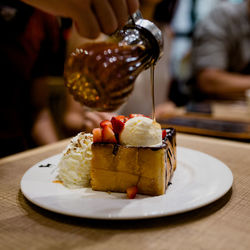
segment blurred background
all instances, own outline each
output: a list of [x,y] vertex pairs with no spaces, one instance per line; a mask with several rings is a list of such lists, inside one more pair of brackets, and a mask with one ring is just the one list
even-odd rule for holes
[[[65,88],[63,76],[64,62],[71,51],[78,46],[90,41],[79,36],[69,19],[51,16],[17,1],[0,0],[1,52],[1,73],[2,77],[1,106],[2,123],[1,128],[1,156],[4,156],[38,146],[48,144],[73,135],[81,131],[89,132],[104,118],[109,118],[114,114],[102,114],[90,111],[73,100]],[[157,64],[155,71],[155,94],[157,119],[163,119],[183,112],[179,107],[197,108],[194,103],[212,100],[232,100],[238,103],[246,103],[245,91],[249,88],[249,79],[241,79],[240,90],[231,86],[226,98],[217,90],[207,89],[197,83],[197,79],[206,84],[207,75],[210,82],[216,81],[207,72],[205,76],[200,76],[200,72],[206,72],[205,61],[215,60],[208,56],[214,53],[218,55],[213,65],[218,65],[218,69],[208,64],[209,70],[217,70],[221,79],[223,71],[233,72],[234,82],[238,81],[235,77],[243,74],[248,77],[249,73],[248,67],[250,56],[243,51],[249,50],[250,32],[248,18],[248,0],[140,0],[140,9],[144,18],[155,22],[162,31],[164,38],[164,54]],[[148,70],[139,75],[135,84],[134,90],[127,103],[113,113],[127,115],[131,113],[142,113],[146,115],[151,115],[152,109],[150,79]],[[202,38],[202,33],[212,31],[216,46],[207,48],[207,54],[202,53],[207,47],[201,47],[203,40],[211,42],[209,37]],[[228,28],[226,22],[227,18],[237,25],[238,29],[231,42],[224,45],[220,44],[224,40],[229,41],[226,35],[234,34],[233,25],[229,22]],[[246,18],[239,20],[233,10],[245,3],[241,15]],[[234,64],[224,62],[234,56],[232,53],[243,54],[235,59],[238,65],[234,70]],[[208,28],[202,23],[205,19],[207,24],[215,15],[215,19]],[[218,50],[219,46],[224,49],[223,55]],[[194,41],[196,30],[202,25]],[[210,107],[205,107],[206,111],[211,112]],[[219,11],[227,14],[219,16]],[[102,36],[97,39],[102,40],[106,36]],[[238,40],[245,40],[242,45]],[[221,27],[215,24],[221,22]],[[225,59],[220,59],[220,54]],[[203,57],[198,57],[199,53]],[[227,50],[230,54],[226,55]]]

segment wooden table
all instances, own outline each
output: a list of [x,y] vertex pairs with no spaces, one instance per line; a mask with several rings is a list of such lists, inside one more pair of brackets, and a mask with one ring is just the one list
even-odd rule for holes
[[193,249],[250,249],[250,145],[246,143],[191,135],[177,134],[177,141],[178,145],[201,151],[221,160],[232,170],[234,177],[234,183],[232,188],[227,194],[217,201],[205,207],[187,213],[154,219],[131,221],[106,221],[75,218],[62,215],[47,211],[34,205],[25,199],[20,190],[20,182],[25,171],[38,161],[60,152],[67,145],[68,140],[8,157],[0,160],[0,249],[112,249],[135,249],[139,250],[150,249]]
[[243,141],[250,142],[250,111],[248,107],[245,102],[210,102],[208,103],[191,103],[184,107],[177,108],[173,113],[166,115],[166,117],[159,118],[157,121],[161,123],[162,127],[174,127],[178,132],[194,134],[199,135],[207,135],[219,138],[224,138]]

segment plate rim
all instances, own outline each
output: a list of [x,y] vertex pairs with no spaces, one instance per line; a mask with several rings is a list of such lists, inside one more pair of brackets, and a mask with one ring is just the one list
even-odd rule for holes
[[[27,200],[39,207],[46,210],[59,214],[73,217],[90,219],[105,220],[137,220],[148,219],[171,216],[187,212],[198,209],[214,202],[218,200],[224,196],[232,187],[234,179],[231,169],[223,162],[217,158],[206,153],[196,150],[181,146],[177,146],[177,153],[182,150],[200,154],[213,160],[218,162],[222,166],[223,166],[225,171],[227,171],[230,177],[230,180],[228,180],[228,185],[221,192],[205,202],[187,207],[187,208],[180,209],[175,211],[171,211],[169,212],[165,210],[164,212],[152,214],[146,214],[148,215],[142,214],[141,216],[135,215],[137,216],[133,216],[126,215],[128,216],[121,215],[107,216],[109,215],[104,216],[99,214],[95,215],[86,213],[74,213],[67,211],[53,208],[45,205],[35,200],[26,192],[24,187],[25,177],[28,173],[41,164],[46,161],[50,161],[55,159],[57,160],[63,153],[56,154],[40,161],[36,163],[27,169],[23,175],[20,184],[20,188],[22,193]],[[150,196],[150,198],[155,198],[153,197]],[[164,196],[168,194],[162,195]],[[154,196],[159,197],[161,196]],[[94,191],[97,192],[99,191]]]

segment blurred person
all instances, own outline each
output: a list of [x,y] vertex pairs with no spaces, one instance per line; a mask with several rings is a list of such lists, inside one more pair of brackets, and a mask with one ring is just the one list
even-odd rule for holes
[[57,18],[18,1],[14,1],[0,0],[0,25],[2,34],[0,40],[0,59],[1,91],[0,104],[1,124],[0,128],[1,148],[0,152],[1,157],[21,151],[38,145],[56,141],[57,137],[52,117],[48,107],[47,98],[47,88],[46,83],[48,75],[62,74],[63,64],[64,59],[61,52],[61,44],[60,27]]
[[164,103],[157,107],[156,118],[166,118],[183,112],[183,109],[176,109],[176,106],[185,106],[189,109],[194,101],[198,101],[196,93],[198,92],[193,87],[194,80],[192,74],[192,42],[195,29],[211,12],[212,14],[215,7],[221,2],[241,2],[244,0],[209,0],[205,1],[199,0],[179,0],[172,20],[170,24],[170,28],[172,32],[171,46],[170,51],[170,66],[169,68],[170,80],[169,99],[174,103]]
[[124,25],[128,19],[129,15],[135,12],[139,8],[139,4],[138,0],[59,0],[24,0],[22,1],[33,6],[41,9],[54,15],[59,16],[70,18],[74,20],[78,29],[80,35],[89,38],[97,38],[100,34],[101,31],[106,34],[110,34],[116,31],[120,27]]
[[193,73],[196,81],[196,86],[198,90],[198,95],[203,94],[200,98],[196,96],[199,99],[235,99],[242,99],[245,91],[250,88],[250,1],[248,0],[239,3],[224,2],[220,4],[200,23],[198,25],[194,35],[192,58]]
[[190,96],[190,87],[188,83],[190,77],[192,73],[191,64],[192,38],[196,25],[208,15],[219,2],[224,0],[179,0],[173,19],[170,24],[170,27],[173,34],[172,36],[170,56],[170,93],[169,98],[177,104],[175,105],[182,106],[189,102]]

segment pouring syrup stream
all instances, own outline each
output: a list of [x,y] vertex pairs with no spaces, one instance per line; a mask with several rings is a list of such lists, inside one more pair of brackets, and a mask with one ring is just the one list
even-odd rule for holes
[[152,118],[154,122],[156,121],[155,118],[155,100],[154,85],[154,68],[155,68],[154,64],[150,67],[150,71],[151,87],[152,103]]

